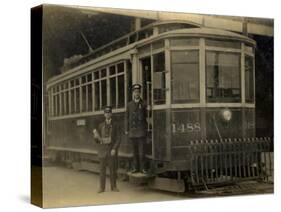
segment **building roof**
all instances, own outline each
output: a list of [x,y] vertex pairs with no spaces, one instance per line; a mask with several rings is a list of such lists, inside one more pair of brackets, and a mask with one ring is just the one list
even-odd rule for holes
[[134,17],[161,21],[174,20],[183,20],[192,22],[200,25],[206,27],[210,27],[222,29],[229,30],[241,33],[247,29],[247,33],[252,34],[267,36],[273,36],[274,32],[273,28],[274,26],[274,19],[264,18],[245,17],[233,16],[212,15],[202,14],[186,13],[174,12],[160,11],[138,10],[127,9],[107,8],[95,7],[71,6],[67,6],[73,8],[80,9],[82,13],[90,14],[99,12],[129,16]]

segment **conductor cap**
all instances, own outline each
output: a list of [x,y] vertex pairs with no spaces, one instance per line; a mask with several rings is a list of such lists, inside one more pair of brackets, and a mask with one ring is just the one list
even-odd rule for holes
[[132,91],[135,91],[133,90],[139,89],[140,90],[142,86],[139,84],[133,84],[132,87]]
[[104,109],[104,113],[112,113],[112,107],[110,106],[106,106]]

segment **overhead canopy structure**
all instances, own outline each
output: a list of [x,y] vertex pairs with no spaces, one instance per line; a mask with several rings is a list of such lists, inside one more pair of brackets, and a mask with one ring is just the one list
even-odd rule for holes
[[81,9],[82,12],[88,14],[95,14],[95,12],[99,12],[106,13],[142,18],[154,20],[183,20],[192,22],[207,27],[229,30],[232,31],[246,34],[250,34],[266,36],[273,36],[274,32],[273,27],[273,19],[253,18],[246,17],[228,16],[209,15],[201,14],[170,12],[159,11],[137,10],[122,9],[112,8],[88,7],[78,6],[68,6],[68,7]]

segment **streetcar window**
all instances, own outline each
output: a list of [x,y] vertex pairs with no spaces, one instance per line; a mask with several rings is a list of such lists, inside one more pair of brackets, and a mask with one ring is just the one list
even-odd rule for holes
[[248,102],[252,103],[254,100],[254,75],[253,77],[254,66],[253,57],[249,56],[246,56],[245,59],[245,98],[246,102]]
[[65,103],[66,101],[65,105],[66,103],[65,114],[69,114],[69,93],[68,89],[65,93]]
[[199,102],[199,53],[196,49],[191,51],[171,51],[172,63],[172,103]]
[[78,87],[79,88],[75,88],[75,113],[79,113],[80,111],[80,88]]
[[199,39],[197,38],[175,38],[177,39],[172,39],[171,42],[171,46],[198,46],[199,44]]
[[87,82],[91,82],[92,80],[92,74],[88,74],[87,77]]
[[99,71],[95,71],[97,72],[94,72],[94,78],[95,80],[99,79]]
[[120,62],[117,66],[117,72],[120,73],[124,72],[124,63],[122,62],[121,64]]
[[70,92],[70,103],[71,101],[70,108],[70,112],[71,114],[75,113],[75,92],[73,88]]
[[75,84],[76,86],[80,84],[79,82],[79,78],[77,79],[75,79]]
[[86,83],[86,76],[82,76],[82,83]]
[[118,103],[117,107],[119,108],[123,108],[125,105],[125,84],[124,75],[119,75],[118,78]]
[[53,115],[56,116],[57,115],[56,110],[57,106],[56,105],[56,95],[53,95],[53,108],[54,112],[53,110]]
[[60,109],[59,94],[58,93],[56,96],[56,114],[58,117]]
[[125,103],[124,92],[125,92],[124,87],[124,62],[120,63],[115,66],[114,67],[114,71],[116,66],[117,68],[117,74],[116,71],[115,71],[111,73],[115,75],[111,75],[109,80],[110,86],[110,103],[113,108],[119,108],[124,107]]
[[111,66],[109,70],[110,71],[110,75],[114,75],[116,73],[115,66],[116,65],[112,66]]
[[101,78],[106,77],[106,69],[102,69],[101,72]]
[[110,79],[110,102],[112,107],[115,108],[116,108],[116,91],[117,93],[116,86],[116,79],[117,78],[113,77],[111,78]]
[[107,79],[101,81],[101,108],[99,109],[103,109],[107,104],[107,85],[106,80]]
[[[96,111],[102,110],[106,105],[107,103],[107,79],[105,78],[107,75],[107,69],[105,68],[101,70],[94,73],[95,80],[99,80],[94,83],[95,95],[94,107]],[[99,78],[103,78],[102,80]]]
[[99,110],[100,108],[100,81],[96,81],[94,85],[95,85],[95,102],[94,100],[95,107],[94,105],[95,109],[95,110]]
[[60,96],[61,100],[61,114],[59,115],[64,115],[65,113],[65,93],[63,92],[62,91],[60,95],[62,96]]
[[91,84],[85,84],[87,85],[83,85],[82,88],[82,112],[86,112],[89,111],[89,100],[91,97],[89,94],[89,93],[91,90]]
[[86,112],[87,110],[87,105],[88,107],[87,102],[87,97],[88,99],[87,90],[87,86],[82,86],[82,112]]
[[239,49],[241,48],[241,44],[240,42],[230,41],[220,40],[210,39],[206,39],[206,46],[218,47],[227,48]]
[[153,77],[153,96],[154,104],[165,104],[166,100],[165,94],[166,92],[165,73],[165,56],[164,52],[161,52],[161,53],[153,55],[153,68],[154,72]]
[[207,86],[207,100],[210,102],[239,102],[241,99],[240,76],[240,54],[235,53],[215,52],[206,52],[206,64]]
[[92,84],[90,84],[87,86],[88,96],[88,110],[86,111],[92,111],[92,100],[93,102],[92,97]]
[[[127,72],[127,91],[131,91],[132,85],[132,64],[129,60],[126,62]],[[132,95],[128,95],[127,100],[128,102],[132,100]]]

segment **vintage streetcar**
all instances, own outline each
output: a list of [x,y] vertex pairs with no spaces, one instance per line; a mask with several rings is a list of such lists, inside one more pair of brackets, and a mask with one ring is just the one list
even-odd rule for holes
[[143,177],[152,188],[181,192],[198,187],[207,187],[212,184],[222,183],[251,178],[260,179],[269,176],[265,168],[269,159],[265,153],[270,150],[271,138],[255,138],[255,41],[247,36],[229,31],[204,27],[187,21],[168,21],[164,22],[155,22],[95,50],[84,56],[75,57],[62,68],[62,73],[50,79],[47,84],[48,101],[47,134],[46,144],[48,157],[54,160],[63,162],[78,170],[98,171],[97,146],[93,140],[92,131],[103,118],[103,108],[107,105],[113,105],[113,117],[119,124],[119,133],[118,138],[122,140],[119,149],[119,174],[128,175],[132,181],[139,178],[129,173],[132,164],[132,148],[124,132],[125,114],[127,104],[132,98],[131,86],[135,83],[142,83],[142,96],[148,105],[147,126],[146,157],[149,174]]

